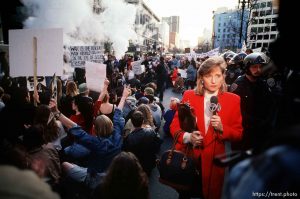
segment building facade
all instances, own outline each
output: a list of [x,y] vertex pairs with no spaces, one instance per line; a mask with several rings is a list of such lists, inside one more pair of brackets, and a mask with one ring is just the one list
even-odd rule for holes
[[214,12],[213,19],[213,27],[212,44],[213,48],[215,48],[219,47],[221,52],[225,50],[231,50],[236,51],[237,49],[241,49],[242,45],[242,43],[246,40],[247,36],[247,26],[249,15],[249,10],[244,9],[244,13],[242,18],[242,11],[238,9],[230,10],[222,8]]
[[161,45],[162,47],[162,40],[160,32],[160,23],[161,21],[159,17],[147,6],[143,0],[126,0],[128,4],[129,3],[137,5],[138,8],[137,11],[135,23],[135,31],[137,34],[137,40],[135,41],[130,41],[129,46],[129,51],[147,52],[152,51],[156,51]]
[[253,49],[258,48],[262,48],[262,51],[266,51],[268,48],[270,43],[274,41],[277,38],[278,34],[276,23],[276,22],[278,15],[278,8],[273,6],[272,4],[272,0],[256,0],[253,5],[253,9],[251,10],[249,27],[248,28],[248,42],[247,46]]
[[167,23],[169,26],[169,48],[179,47],[179,31],[180,25],[179,27],[180,21],[180,17],[178,16],[172,16],[168,17],[164,17],[163,16],[162,21]]

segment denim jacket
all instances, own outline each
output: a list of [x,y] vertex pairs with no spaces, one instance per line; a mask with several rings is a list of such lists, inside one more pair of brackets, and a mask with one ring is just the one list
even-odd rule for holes
[[121,152],[122,142],[123,142],[121,134],[125,124],[125,120],[122,116],[122,112],[120,109],[116,108],[113,119],[114,128],[111,136],[107,137],[102,137],[94,136],[90,135],[84,131],[81,127],[77,126],[74,127],[69,130],[72,135],[76,137],[78,143],[90,150],[90,153],[88,161],[87,171],[92,174],[105,172],[112,160],[117,154]]

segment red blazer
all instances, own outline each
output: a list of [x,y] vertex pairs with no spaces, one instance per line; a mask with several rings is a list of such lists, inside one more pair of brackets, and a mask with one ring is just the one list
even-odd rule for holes
[[[189,102],[190,106],[194,108],[197,119],[197,127],[204,137],[204,145],[203,149],[193,149],[194,158],[198,161],[201,156],[202,180],[204,199],[220,199],[222,191],[224,178],[224,169],[213,165],[212,161],[214,156],[216,155],[225,153],[225,146],[224,141],[237,142],[241,140],[243,128],[242,127],[242,118],[240,108],[240,97],[232,93],[226,92],[218,95],[218,99],[221,109],[218,113],[221,119],[223,126],[223,134],[215,133],[212,126],[210,125],[205,136],[204,105],[204,96],[197,95],[194,90],[188,90],[183,94],[182,102]],[[170,127],[171,134],[174,135],[180,128],[178,116],[178,111],[176,113]],[[183,132],[179,138],[176,147],[177,150],[183,150],[184,145],[183,142]]]

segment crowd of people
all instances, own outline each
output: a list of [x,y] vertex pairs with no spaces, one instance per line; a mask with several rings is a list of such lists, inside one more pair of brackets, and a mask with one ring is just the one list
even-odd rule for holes
[[[10,78],[7,69],[1,78],[0,97],[0,124],[1,128],[0,141],[1,166],[0,195],[4,197],[21,195],[30,198],[103,198],[113,199],[120,198],[136,199],[149,198],[149,178],[156,165],[156,159],[163,141],[162,133],[169,136],[179,135],[176,149],[183,151],[186,146],[192,146],[191,154],[201,175],[193,189],[188,191],[177,190],[180,199],[195,197],[207,199],[234,198],[249,198],[270,191],[281,195],[287,192],[298,198],[297,192],[299,183],[299,125],[295,125],[299,120],[294,110],[299,110],[299,96],[294,85],[299,82],[299,71],[298,67],[282,66],[282,60],[277,56],[281,42],[287,40],[282,17],[286,4],[281,0],[279,27],[282,36],[270,47],[271,58],[260,52],[252,52],[250,48],[245,52],[235,53],[229,50],[218,56],[194,59],[173,57],[150,57],[146,55],[139,59],[146,71],[138,75],[133,73],[131,63],[139,58],[125,56],[119,61],[110,54],[105,62],[107,75],[100,93],[91,92],[85,82],[84,72],[75,74],[73,79],[65,80],[57,79],[57,98],[52,98],[54,92],[46,87],[39,92],[29,92],[27,88],[20,86],[17,78]],[[178,103],[189,104],[196,118],[196,128],[188,132],[182,129],[182,122],[177,110]],[[254,157],[243,161],[234,159],[230,160],[230,149],[241,153],[250,150]],[[182,99],[171,97],[168,108],[163,106],[165,89],[170,87],[175,92],[182,94]],[[216,156],[227,153],[229,160],[226,165],[221,166],[214,163]],[[288,124],[294,127],[286,133],[279,133],[277,128],[284,129]],[[187,77],[182,77],[181,71],[185,71]],[[12,179],[20,179],[24,184]],[[21,172],[26,169],[33,172]],[[288,179],[281,179],[282,174]],[[251,186],[257,182],[258,186]],[[282,182],[275,183],[277,179]]]

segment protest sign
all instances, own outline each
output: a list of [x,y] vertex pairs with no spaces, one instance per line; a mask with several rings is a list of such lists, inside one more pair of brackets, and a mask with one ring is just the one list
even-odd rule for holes
[[91,90],[98,92],[100,92],[104,85],[104,81],[106,77],[106,66],[105,64],[95,63],[87,61],[85,62],[86,78],[87,87]]

